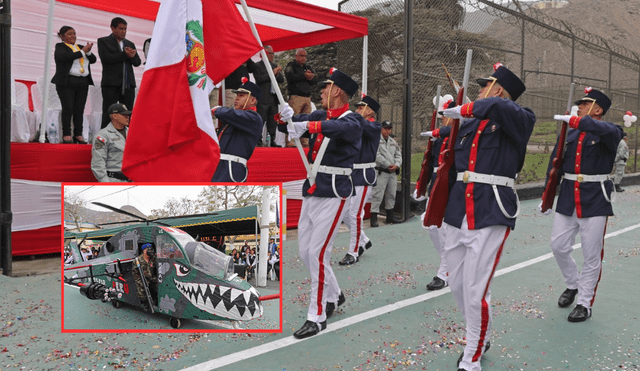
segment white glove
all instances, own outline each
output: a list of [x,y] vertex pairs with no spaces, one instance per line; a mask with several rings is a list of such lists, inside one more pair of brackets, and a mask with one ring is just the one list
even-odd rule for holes
[[428,131],[426,132],[421,132],[420,136],[425,136],[433,138],[433,133],[432,131]]
[[552,213],[553,212],[552,208],[549,209],[544,212],[542,212],[542,202],[540,202],[540,203],[537,207],[538,211],[544,215],[548,215]]
[[299,139],[308,129],[307,130],[308,121],[305,121],[301,122],[292,122],[292,124],[287,125],[289,136],[293,139]]
[[418,197],[417,192],[418,191],[414,189],[412,196],[412,197],[415,201],[420,202],[427,199],[427,197],[426,196],[422,196]]
[[556,120],[563,121],[568,123],[570,120],[572,116],[570,115],[554,115],[554,120]]
[[454,119],[461,119],[465,118],[461,115],[461,107],[463,106],[455,106],[457,107],[445,109],[442,114],[443,116],[448,117]]
[[290,120],[293,116],[294,115],[294,111],[290,106],[288,103],[284,103],[281,108],[279,112],[282,120],[286,121]]

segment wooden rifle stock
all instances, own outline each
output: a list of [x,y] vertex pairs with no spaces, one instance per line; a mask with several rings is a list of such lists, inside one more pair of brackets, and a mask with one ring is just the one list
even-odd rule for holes
[[[443,160],[438,168],[437,175],[432,188],[429,199],[423,224],[425,226],[430,226],[434,225],[440,227],[442,223],[446,209],[449,195],[449,172],[455,161],[454,150],[454,146],[459,128],[460,120],[454,120],[452,125],[448,144],[447,148],[441,151]],[[456,104],[461,106],[464,98],[464,87],[461,87],[458,92]]]
[[[568,122],[562,122],[561,130],[556,147],[556,154],[552,162],[552,167],[548,175],[548,177],[542,197],[541,212],[545,212],[553,207],[555,195],[556,195],[558,183],[558,176],[562,168],[566,143],[566,138],[568,130]],[[567,114],[570,112],[571,108],[574,87],[576,83],[571,83],[569,98],[567,108]]]
[[[417,181],[416,188],[416,192],[418,197],[423,197],[426,193],[426,189],[430,179],[431,175],[429,171],[429,164],[431,160],[432,154],[431,154],[433,147],[433,142],[430,137],[428,143],[427,148],[424,154],[422,164],[421,171]],[[433,111],[433,115],[431,120],[430,131],[434,131],[436,127],[437,115],[437,108]]]

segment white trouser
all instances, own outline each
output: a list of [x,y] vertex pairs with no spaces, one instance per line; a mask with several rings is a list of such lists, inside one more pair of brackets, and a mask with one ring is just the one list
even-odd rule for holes
[[434,226],[432,228],[428,228],[431,239],[437,252],[440,257],[440,264],[438,269],[437,276],[446,282],[448,281],[448,270],[444,252],[444,234],[442,228],[438,228]]
[[[564,277],[568,289],[578,289],[577,303],[591,309],[595,298],[595,294],[600,277],[604,242],[604,234],[606,230],[607,216],[600,216],[584,218],[577,218],[575,211],[571,217],[555,212],[550,244],[557,263]],[[578,273],[577,265],[571,254],[577,233],[580,233],[582,249],[584,260],[581,274]]]
[[362,227],[362,221],[364,214],[364,207],[370,196],[370,186],[356,186],[354,195],[347,200],[346,210],[343,221],[350,231],[351,236],[349,249],[348,253],[358,258],[358,249],[360,246],[364,247],[369,241]]
[[393,209],[395,205],[395,201],[397,186],[397,175],[393,173],[380,172],[377,178],[377,182],[373,189],[373,193],[371,209],[371,213],[378,213],[384,196],[385,202],[385,209],[388,210]]
[[459,308],[464,316],[466,324],[466,336],[467,342],[462,360],[459,367],[469,371],[477,371],[481,370],[480,360],[490,333],[492,316],[491,309],[491,296],[490,285],[502,252],[503,247],[510,230],[505,226],[491,226],[476,230],[469,230],[465,216],[461,230],[444,222],[442,227],[445,239],[444,246],[445,257],[449,272],[449,285],[453,293]]
[[309,271],[311,279],[311,290],[310,301],[307,319],[317,323],[326,321],[325,307],[327,302],[337,302],[340,291],[338,283],[330,264],[333,242],[343,218],[345,209],[346,200],[338,198],[329,198],[308,196],[303,198],[302,206],[298,226],[299,256]]

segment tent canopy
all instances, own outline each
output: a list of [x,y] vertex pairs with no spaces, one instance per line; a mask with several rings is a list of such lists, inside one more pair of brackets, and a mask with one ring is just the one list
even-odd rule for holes
[[[368,19],[296,1],[288,0],[247,0],[247,4],[263,43],[271,45],[275,51],[286,50],[365,36],[368,32]],[[59,0],[57,1],[110,12],[115,12],[134,17],[153,21],[156,17],[160,2],[156,0]],[[234,0],[240,13],[246,18],[240,4],[240,0]],[[206,7],[208,1],[219,1],[217,0],[202,0]]]
[[[182,230],[193,236],[219,236],[252,234],[256,234],[256,225],[258,218],[258,207],[254,205],[242,208],[220,211],[213,215],[181,217],[162,219],[161,222]],[[146,224],[140,223],[105,229],[83,232],[65,232],[65,239],[72,238],[83,238],[85,237],[89,240],[106,240],[125,229],[130,228]]]
[[[247,0],[250,11],[264,45],[271,45],[275,51],[287,50],[365,36],[368,32],[368,19],[292,0]],[[141,54],[144,41],[152,35],[154,21],[160,4],[158,0],[57,0],[53,22],[54,33],[63,25],[69,25],[76,29],[79,44],[94,42],[99,38],[110,34],[110,22],[113,17],[122,16],[128,23],[127,38],[134,42]],[[44,75],[44,59],[46,40],[48,0],[23,0],[12,3],[12,71],[14,78],[33,81]],[[99,85],[102,72],[102,64],[98,61],[90,67],[95,84]],[[135,68],[136,79],[140,81],[144,67]],[[240,0],[234,0],[242,16],[245,17],[240,4]],[[51,63],[49,76],[53,76],[55,65]],[[52,44],[59,42],[59,38],[53,37]],[[93,52],[97,55],[97,46],[94,44]],[[204,0],[206,6],[206,2],[218,0]]]

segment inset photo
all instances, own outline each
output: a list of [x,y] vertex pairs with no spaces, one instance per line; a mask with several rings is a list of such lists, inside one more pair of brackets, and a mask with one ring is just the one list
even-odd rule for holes
[[252,332],[282,332],[282,287],[280,279],[281,184],[239,185],[95,185],[63,184],[63,223],[64,228],[62,298],[62,332],[151,332],[155,331]]

